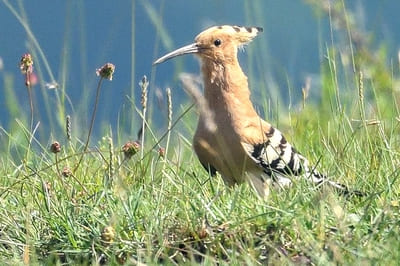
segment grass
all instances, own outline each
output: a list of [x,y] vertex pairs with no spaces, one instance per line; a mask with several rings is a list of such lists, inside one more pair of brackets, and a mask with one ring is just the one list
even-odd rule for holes
[[[172,108],[173,96],[169,102],[168,110],[176,109],[168,117],[168,130],[159,135],[145,114],[149,104],[139,107],[131,106],[143,118],[142,125],[146,137],[139,149],[123,150],[119,132],[110,131],[103,138],[88,146],[90,135],[87,140],[72,138],[61,143],[61,152],[50,151],[51,143],[44,143],[36,138],[36,134],[27,121],[18,121],[8,130],[1,128],[2,146],[0,161],[0,220],[0,264],[7,264],[154,264],[280,264],[379,264],[396,265],[400,259],[400,228],[399,133],[398,92],[380,85],[388,72],[381,59],[368,57],[359,73],[341,62],[337,47],[332,39],[333,45],[326,48],[326,59],[321,66],[321,100],[315,100],[305,97],[301,107],[293,107],[288,115],[279,115],[280,130],[288,133],[291,142],[333,179],[366,193],[364,198],[345,198],[328,189],[318,189],[303,181],[296,182],[289,190],[273,190],[267,202],[259,199],[247,184],[229,188],[225,187],[220,177],[212,178],[204,171],[193,154],[190,140],[195,127],[196,114],[192,105]],[[366,67],[378,74],[366,78],[361,74]],[[357,64],[365,54],[350,53]],[[398,74],[392,69],[393,82]],[[165,153],[158,150],[165,144]]]

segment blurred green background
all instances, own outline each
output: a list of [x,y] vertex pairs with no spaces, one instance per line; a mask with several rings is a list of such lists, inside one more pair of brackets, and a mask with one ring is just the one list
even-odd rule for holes
[[[95,135],[100,136],[110,127],[119,130],[124,135],[134,138],[141,123],[133,105],[140,106],[140,89],[137,84],[144,74],[150,79],[149,95],[151,110],[150,114],[156,128],[166,126],[163,122],[166,105],[164,96],[166,87],[172,88],[175,109],[188,100],[181,87],[176,75],[181,71],[199,73],[198,64],[193,56],[182,57],[153,68],[152,63],[156,58],[174,49],[192,42],[194,37],[205,28],[213,25],[228,24],[262,26],[264,31],[246,50],[246,54],[240,53],[242,66],[249,75],[256,104],[262,107],[271,105],[286,109],[302,103],[302,89],[309,80],[311,98],[318,102],[320,82],[320,70],[328,48],[334,42],[340,53],[341,45],[347,50],[349,42],[347,33],[333,15],[325,12],[313,1],[287,0],[256,0],[252,1],[220,0],[187,1],[181,0],[85,1],[81,0],[65,1],[12,1],[0,0],[0,63],[0,126],[11,132],[16,118],[28,121],[29,104],[23,75],[19,72],[18,64],[22,54],[29,52],[34,55],[34,69],[40,80],[34,87],[35,123],[40,122],[40,138],[48,139],[51,134],[57,134],[63,130],[66,115],[71,115],[78,137],[84,136],[90,116],[97,80],[95,70],[108,61],[117,65],[113,81],[104,83],[99,101],[100,106],[95,125]],[[333,5],[345,5],[350,20],[365,37],[369,46],[378,49],[384,48],[388,65],[398,64],[397,57],[400,40],[400,22],[397,17],[400,9],[400,2],[396,0],[378,1],[320,1]],[[52,84],[57,84],[57,88],[53,88]]]

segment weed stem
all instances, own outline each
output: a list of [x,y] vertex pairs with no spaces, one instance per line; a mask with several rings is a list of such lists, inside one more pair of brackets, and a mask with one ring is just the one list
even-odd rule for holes
[[79,160],[73,171],[75,173],[79,166],[87,150],[89,144],[92,131],[95,119],[97,108],[100,91],[100,90],[104,77],[101,76],[98,83],[97,87],[96,92],[95,102],[92,114],[90,125],[88,134],[83,151]]

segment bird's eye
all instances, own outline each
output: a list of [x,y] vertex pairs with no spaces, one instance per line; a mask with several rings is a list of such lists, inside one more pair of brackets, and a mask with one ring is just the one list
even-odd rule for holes
[[218,47],[219,46],[223,43],[222,42],[220,39],[216,39],[214,42],[214,45]]

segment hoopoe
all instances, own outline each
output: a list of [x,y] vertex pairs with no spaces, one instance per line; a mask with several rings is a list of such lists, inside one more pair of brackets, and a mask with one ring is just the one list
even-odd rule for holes
[[156,60],[153,64],[156,65],[174,57],[186,54],[195,54],[200,58],[204,87],[204,97],[209,109],[213,116],[215,127],[209,127],[209,118],[201,112],[193,141],[194,150],[204,168],[214,176],[219,171],[225,183],[229,186],[247,181],[258,193],[260,197],[265,198],[269,195],[271,185],[286,187],[292,183],[293,178],[305,177],[317,185],[327,183],[345,194],[353,193],[360,194],[359,192],[351,192],[343,185],[330,180],[310,166],[308,160],[297,151],[285,138],[280,131],[259,117],[251,101],[247,78],[240,67],[237,56],[237,50],[252,41],[263,29],[259,27],[244,27],[224,25],[212,27],[200,33],[192,44],[180,48]]

